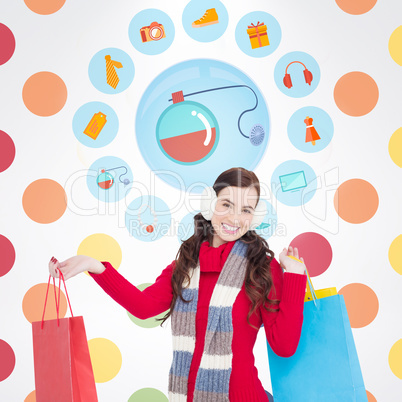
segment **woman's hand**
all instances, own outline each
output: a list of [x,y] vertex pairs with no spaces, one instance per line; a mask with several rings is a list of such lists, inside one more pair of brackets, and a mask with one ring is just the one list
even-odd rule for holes
[[59,278],[59,269],[63,275],[65,281],[66,280],[80,273],[87,271],[94,273],[102,273],[105,268],[101,262],[91,257],[83,255],[78,255],[70,258],[62,262],[57,261],[53,256],[49,263],[49,272],[52,277]]
[[[285,247],[279,255],[279,260],[280,264],[285,271],[292,273],[305,274],[305,267],[304,260],[301,256],[300,259],[297,248],[293,249],[290,245],[288,251]],[[293,259],[289,257],[291,256],[301,260],[302,262]]]

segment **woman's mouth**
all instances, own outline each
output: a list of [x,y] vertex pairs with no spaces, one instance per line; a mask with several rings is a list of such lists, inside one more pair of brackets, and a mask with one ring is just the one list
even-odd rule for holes
[[222,228],[224,232],[230,234],[234,234],[238,231],[239,227],[235,227],[228,225],[224,223],[222,223]]

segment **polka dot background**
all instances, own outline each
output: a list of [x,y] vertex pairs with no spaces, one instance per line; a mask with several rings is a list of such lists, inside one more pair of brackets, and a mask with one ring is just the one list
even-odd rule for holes
[[103,383],[109,381],[115,377],[120,370],[122,363],[122,356],[120,351],[116,345],[110,340],[103,338],[90,339],[88,343],[90,355],[96,383]]
[[40,116],[51,116],[59,112],[65,105],[67,98],[67,89],[65,84],[59,76],[51,72],[45,71],[41,71],[31,76],[25,83],[22,92],[23,101],[28,110],[34,114]]
[[[182,62],[208,58],[229,64],[246,75],[261,92],[270,115],[269,142],[257,166],[253,168],[265,190],[262,195],[276,213],[273,228],[266,239],[276,258],[285,245],[299,248],[316,290],[335,287],[345,300],[369,402],[397,400],[402,384],[402,323],[399,310],[402,303],[402,191],[402,126],[399,97],[402,90],[402,3],[371,0],[341,0],[321,2],[291,0],[291,4],[257,2],[226,2],[219,24],[193,29],[192,22],[207,10],[201,9],[187,22],[188,1],[170,2],[168,7],[154,4],[155,14],[147,15],[149,5],[123,0],[112,6],[90,0],[83,4],[61,0],[26,0],[11,3],[3,10],[0,26],[0,175],[2,194],[0,201],[0,306],[0,343],[0,400],[36,401],[31,322],[41,321],[47,286],[49,260],[53,255],[60,261],[76,261],[86,255],[87,270],[95,260],[107,262],[140,290],[152,285],[163,269],[173,261],[180,244],[180,233],[198,204],[185,202],[185,189],[180,187],[180,177],[164,175],[150,167],[142,138],[159,152],[152,125],[136,133],[135,123],[141,98],[157,77]],[[99,400],[119,400],[133,402],[168,400],[167,378],[172,354],[170,319],[162,327],[152,318],[143,321],[129,314],[103,291],[89,275],[80,275],[66,281],[74,315],[83,316]],[[129,204],[143,196],[158,198],[166,204],[171,215],[165,231],[161,230],[156,242],[143,242],[134,235],[125,218]],[[115,181],[129,172],[129,185],[120,185],[118,197],[107,197],[103,187],[90,192],[86,183],[98,177],[91,167],[98,160],[108,160],[108,168],[116,170]],[[246,29],[235,30],[248,15],[268,15],[277,22],[278,39],[266,20],[269,41],[251,42]],[[254,352],[260,379],[271,400],[272,391],[264,331],[259,331]],[[140,31],[162,15],[166,16],[166,36],[157,43],[143,42]],[[103,57],[96,75],[103,89],[93,84],[89,70],[93,56],[109,48],[118,49],[107,68]],[[286,87],[281,60],[298,61],[295,55],[311,58],[304,63],[309,70],[314,59],[313,80],[300,63],[291,66],[292,90]],[[202,162],[185,173],[212,184],[220,172],[205,173]],[[59,288],[50,283],[45,320],[56,319],[55,294]],[[278,168],[282,177],[297,174],[297,185],[271,188]],[[81,127],[73,127],[74,114],[86,104],[99,105],[86,116]],[[70,317],[64,286],[60,293],[60,317]],[[321,128],[319,111],[331,121],[331,130]],[[241,125],[254,125],[252,110],[242,117]],[[160,98],[142,99],[149,113]],[[239,155],[230,155],[228,167],[238,166]],[[319,146],[309,153],[297,144],[311,145],[312,141]],[[305,121],[299,110],[308,110],[312,125]],[[228,134],[222,131],[219,144],[224,144]],[[106,115],[104,121],[95,120],[99,111]],[[192,92],[202,90],[194,79]],[[234,77],[216,76],[220,80],[230,80]],[[238,43],[250,50],[244,53]],[[291,97],[291,91],[304,95]]]
[[5,25],[0,23],[0,65],[1,65],[5,63],[10,59],[14,52],[15,48],[15,38],[11,30]]

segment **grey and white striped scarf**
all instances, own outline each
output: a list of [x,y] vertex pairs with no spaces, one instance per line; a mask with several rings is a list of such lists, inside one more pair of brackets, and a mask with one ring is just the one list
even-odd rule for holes
[[[203,353],[197,374],[193,401],[198,402],[214,402],[229,401],[229,383],[232,367],[232,352],[231,347],[233,335],[232,316],[232,307],[245,279],[247,264],[246,254],[248,246],[239,239],[234,244],[221,271],[211,297],[208,313],[208,320]],[[200,270],[199,259],[198,264],[193,270],[189,287],[183,288],[187,283],[183,284],[182,294],[184,299],[193,301],[185,303],[178,297],[171,315],[172,319],[171,324],[173,340],[173,359],[169,374],[169,402],[187,402],[187,385],[189,372],[195,346],[195,325],[198,297]]]

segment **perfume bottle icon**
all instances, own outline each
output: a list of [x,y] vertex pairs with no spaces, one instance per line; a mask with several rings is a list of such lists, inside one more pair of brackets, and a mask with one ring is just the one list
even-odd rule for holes
[[97,179],[97,183],[99,187],[105,190],[109,189],[113,186],[114,182],[114,177],[109,173],[107,172],[123,168],[127,171],[124,173],[119,176],[119,181],[125,185],[126,187],[130,182],[131,181],[127,178],[121,181],[121,177],[126,174],[127,174],[128,170],[125,166],[121,166],[117,167],[108,169],[102,169],[100,174],[98,175]]

